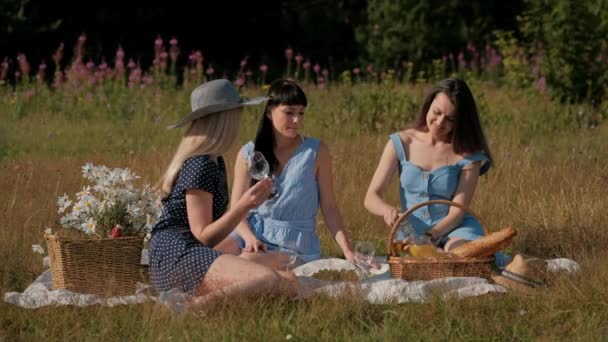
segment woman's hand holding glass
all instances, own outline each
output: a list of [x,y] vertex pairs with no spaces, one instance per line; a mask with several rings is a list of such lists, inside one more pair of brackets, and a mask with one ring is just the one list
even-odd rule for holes
[[355,264],[364,272],[366,277],[370,275],[369,269],[373,264],[373,258],[375,254],[375,248],[374,244],[370,241],[357,241],[355,245]]
[[[251,155],[247,160],[247,166],[249,174],[253,179],[260,181],[270,177],[270,166],[268,162],[262,153],[258,151],[254,151]],[[278,196],[278,191],[276,187],[272,183],[272,189],[268,198],[272,198]]]
[[247,190],[239,200],[247,209],[252,209],[257,207],[265,201],[269,196],[272,190],[272,181],[268,178],[264,178]]
[[351,250],[347,250],[343,252],[345,259],[353,264],[357,263],[356,262],[355,252]]

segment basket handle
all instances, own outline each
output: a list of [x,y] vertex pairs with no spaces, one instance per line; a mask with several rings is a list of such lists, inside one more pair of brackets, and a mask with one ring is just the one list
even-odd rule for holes
[[387,251],[389,252],[389,256],[397,256],[392,243],[395,234],[401,222],[405,219],[416,210],[422,207],[427,206],[433,204],[443,204],[457,207],[472,215],[476,219],[480,222],[484,235],[488,235],[489,231],[487,227],[483,221],[473,212],[468,208],[461,204],[453,201],[445,200],[432,200],[423,202],[413,206],[404,212],[399,215],[397,220],[392,226],[388,237],[387,244]]

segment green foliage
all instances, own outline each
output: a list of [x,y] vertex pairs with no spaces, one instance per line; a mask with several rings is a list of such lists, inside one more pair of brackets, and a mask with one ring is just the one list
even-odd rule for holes
[[[128,89],[123,85],[112,90],[111,86],[94,88],[90,93],[66,89],[50,90],[43,87],[35,88],[34,95],[28,95],[29,90],[0,87],[0,101],[5,104],[0,107],[0,159],[12,159],[30,156],[53,158],[69,155],[81,155],[95,151],[99,153],[140,153],[151,150],[170,151],[181,131],[165,129],[168,124],[177,120],[189,111],[190,87],[161,91],[149,88],[141,89]],[[355,137],[360,135],[383,134],[407,127],[417,115],[426,89],[437,71],[427,74],[417,73],[408,77],[407,71],[403,76],[416,80],[416,84],[401,84],[395,71],[389,69],[380,83],[370,83],[351,80],[352,85],[335,83],[321,90],[311,85],[305,87],[309,100],[305,121],[304,134],[330,140],[336,139],[335,131],[339,129],[342,137]],[[542,94],[530,87],[504,87],[471,75],[464,75],[476,98],[485,128],[500,130],[516,130],[521,137],[572,129],[578,127],[594,127],[606,119],[608,103],[603,103],[595,110],[588,104],[571,104],[566,106],[548,99]],[[242,119],[242,138],[249,139],[255,135],[261,112],[259,107],[247,107]],[[243,88],[243,96],[257,96],[265,91],[258,88]],[[352,76],[344,74],[345,80]]]
[[608,82],[608,72],[606,36],[608,36],[608,3],[604,0],[526,0],[527,8],[520,20],[522,33],[527,40],[530,50],[539,51],[541,56],[540,72],[546,79],[551,95],[560,100],[568,102],[580,102],[588,99],[597,104],[605,95]]
[[503,70],[505,83],[516,88],[526,88],[531,86],[534,81],[533,75],[530,70],[529,59],[526,51],[516,37],[513,32],[495,31],[494,34],[496,38],[494,42],[498,47],[502,55]]
[[[505,4],[485,1],[475,1],[453,0],[446,1],[418,0],[369,0],[367,8],[367,23],[356,30],[356,39],[366,50],[369,58],[381,67],[395,68],[400,60],[412,60],[418,65],[462,48],[468,41],[480,45],[489,39],[488,32],[495,27],[509,27],[509,23],[502,19],[505,15]],[[519,1],[508,3],[507,8],[515,9],[519,8]]]
[[351,91],[343,92],[343,95],[339,98],[337,107],[340,113],[332,118],[326,118],[327,126],[334,126],[347,127],[354,134],[362,129],[369,133],[398,129],[404,127],[413,119],[415,114],[418,110],[418,102],[407,89],[395,87],[394,79],[394,71],[389,70],[387,77],[382,83],[371,85],[364,85],[353,87]]

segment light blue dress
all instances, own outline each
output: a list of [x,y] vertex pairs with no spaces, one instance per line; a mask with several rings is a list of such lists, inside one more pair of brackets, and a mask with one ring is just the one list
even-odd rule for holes
[[[458,187],[462,168],[474,162],[483,162],[480,171],[480,176],[486,173],[491,166],[489,158],[483,153],[474,153],[453,164],[440,167],[430,171],[425,171],[408,160],[403,144],[398,133],[392,133],[390,137],[399,161],[398,161],[401,206],[404,211],[417,204],[431,200],[452,200]],[[432,204],[418,209],[407,217],[417,234],[422,234],[429,230],[447,216],[450,206],[443,204]],[[460,238],[468,240],[474,240],[483,236],[483,230],[480,223],[470,213],[465,213],[462,223],[439,241],[440,246],[450,238]],[[507,260],[502,260],[508,256],[496,254],[497,266],[504,266]],[[401,239],[406,238],[400,231],[396,238]]]
[[[279,175],[273,178],[273,182],[278,190],[278,196],[266,201],[256,209],[250,211],[247,219],[257,239],[267,244],[268,250],[281,250],[279,246],[288,247],[298,252],[298,263],[320,259],[320,241],[316,233],[316,218],[319,207],[319,190],[315,172],[315,163],[320,140],[313,138],[305,138],[301,144],[296,150]],[[247,158],[255,149],[252,141],[243,146],[243,157]],[[235,231],[230,236],[237,241],[243,249],[244,241]]]

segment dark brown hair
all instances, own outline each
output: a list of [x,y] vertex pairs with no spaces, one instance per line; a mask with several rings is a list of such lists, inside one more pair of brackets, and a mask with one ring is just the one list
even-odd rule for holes
[[465,153],[469,153],[484,152],[492,163],[492,157],[481,125],[477,108],[475,101],[468,85],[462,79],[449,78],[441,81],[434,86],[426,97],[420,112],[414,124],[415,129],[426,131],[428,129],[426,120],[427,114],[433,101],[438,93],[443,93],[450,98],[455,108],[454,117],[454,124],[452,134],[452,144],[455,152],[460,154]]
[[267,92],[266,96],[270,97],[266,104],[264,111],[262,114],[254,143],[254,149],[261,152],[269,162],[270,170],[269,174],[273,174],[278,165],[278,161],[273,151],[275,140],[272,122],[269,117],[272,109],[280,105],[301,105],[305,107],[308,105],[307,98],[303,90],[293,81],[280,79],[273,82]]

